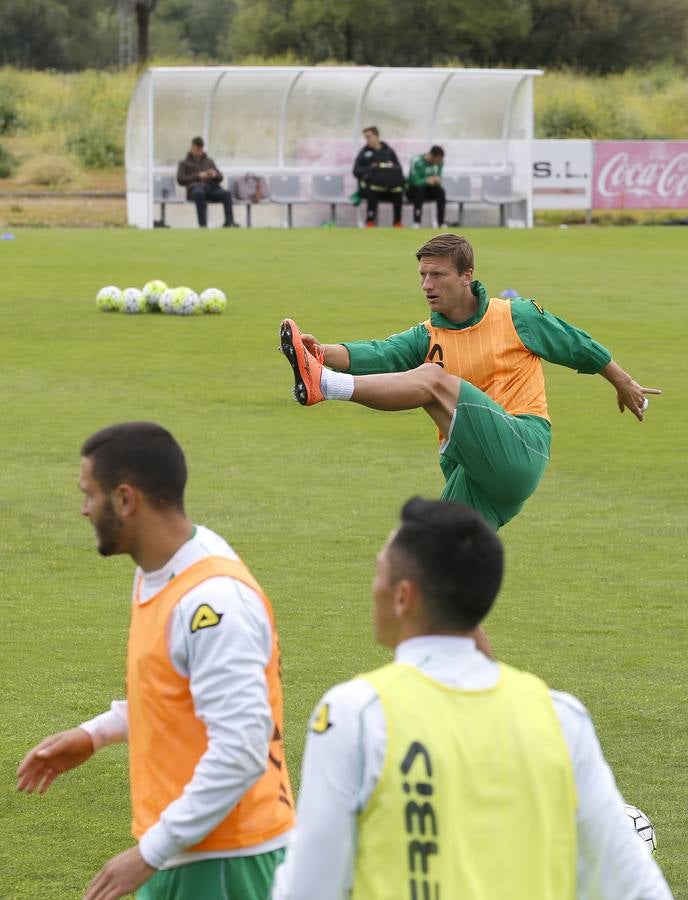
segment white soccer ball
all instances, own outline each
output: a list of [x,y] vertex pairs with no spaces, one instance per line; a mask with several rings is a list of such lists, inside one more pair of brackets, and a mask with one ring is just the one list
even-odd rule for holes
[[216,314],[222,313],[226,307],[227,303],[227,298],[222,290],[215,288],[208,288],[200,294],[200,301],[203,312],[207,313]]
[[161,280],[151,280],[143,286],[142,291],[147,303],[149,310],[158,312],[160,309],[159,305],[161,296],[167,289],[167,284]]
[[650,854],[654,854],[657,849],[657,840],[654,826],[650,818],[638,808],[629,804],[625,804],[624,808],[626,815],[632,823],[637,833],[644,842]]
[[163,313],[181,315],[191,315],[200,314],[202,310],[199,297],[191,288],[184,286],[167,289],[160,298],[160,308]]
[[123,312],[130,314],[140,314],[148,311],[148,305],[145,297],[140,289],[133,287],[123,290]]
[[168,314],[172,314],[171,301],[172,288],[167,288],[161,295],[159,299],[159,308],[162,313]]
[[102,288],[98,291],[96,298],[96,305],[101,311],[108,312],[116,312],[121,310],[123,306],[123,297],[122,292],[118,287],[110,285]]

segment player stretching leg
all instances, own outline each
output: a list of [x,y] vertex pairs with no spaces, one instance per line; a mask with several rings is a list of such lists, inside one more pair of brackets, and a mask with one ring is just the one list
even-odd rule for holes
[[641,387],[611,359],[611,353],[585,332],[548,313],[535,300],[489,298],[482,283],[473,279],[473,251],[467,239],[446,233],[432,238],[416,253],[422,289],[431,312],[427,321],[383,340],[322,344],[312,335],[302,334],[290,318],[281,323],[281,348],[295,372],[294,396],[303,406],[329,399],[349,400],[378,410],[389,411],[424,408],[440,431],[440,463],[446,482],[442,498],[460,501],[480,512],[495,529],[505,524],[519,512],[540,481],[548,461],[551,441],[542,359],[588,374],[600,374],[615,387],[619,410],[629,409],[641,422],[647,406],[646,394],[661,394],[659,389]]

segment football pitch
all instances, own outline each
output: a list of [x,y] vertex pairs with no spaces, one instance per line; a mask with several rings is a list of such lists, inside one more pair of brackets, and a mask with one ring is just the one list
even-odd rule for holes
[[[415,494],[438,497],[442,486],[434,427],[424,412],[379,413],[337,401],[305,410],[291,400],[292,372],[277,350],[279,321],[287,315],[324,341],[387,336],[427,317],[413,253],[432,232],[405,230],[239,230],[227,232],[26,230],[0,245],[2,569],[0,648],[3,707],[0,899],[77,898],[106,859],[130,845],[126,749],[106,748],[85,766],[61,777],[43,798],[16,794],[13,772],[26,751],[45,735],[80,723],[122,697],[132,560],[97,556],[92,528],[81,516],[77,480],[80,443],[101,426],[132,419],[155,419],[173,432],[186,452],[189,468],[187,509],[192,518],[226,536],[250,567],[274,603],[282,648],[288,759],[296,787],[308,715],[325,688],[390,659],[372,640],[370,587],[376,553],[394,524],[403,501]],[[614,391],[603,379],[544,364],[553,429],[552,460],[538,490],[520,515],[501,532],[506,549],[506,582],[486,625],[499,659],[537,672],[553,687],[577,694],[589,708],[623,795],[651,816],[658,833],[658,857],[677,898],[688,898],[688,726],[686,674],[686,510],[688,505],[685,232],[680,228],[521,230],[480,229],[466,232],[476,251],[476,274],[493,296],[510,287],[593,334],[642,385],[662,388],[642,423],[617,410]],[[221,287],[230,300],[223,316],[183,317],[99,313],[93,299],[102,285],[139,286],[154,277],[195,288]]]

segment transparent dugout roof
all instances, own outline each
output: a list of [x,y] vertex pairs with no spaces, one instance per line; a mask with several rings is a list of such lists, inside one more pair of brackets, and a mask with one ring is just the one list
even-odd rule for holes
[[162,67],[147,69],[138,82],[130,103],[126,141],[127,190],[150,192],[153,174],[175,172],[178,161],[186,154],[192,136],[202,135],[208,152],[226,173],[255,170],[264,173],[279,170],[349,172],[354,157],[363,144],[361,129],[376,124],[382,138],[394,148],[405,168],[411,156],[437,142],[445,148],[445,170],[504,168],[509,158],[509,142],[532,140],[532,79],[540,71],[424,68],[323,67]]

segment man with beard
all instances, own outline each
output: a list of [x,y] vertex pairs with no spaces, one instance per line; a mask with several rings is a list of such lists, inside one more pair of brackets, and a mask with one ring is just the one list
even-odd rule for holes
[[85,900],[111,900],[140,888],[137,897],[149,900],[237,897],[241,900],[264,900],[293,823],[293,802],[284,758],[282,708],[277,637],[270,602],[237,554],[222,538],[205,527],[194,525],[185,513],[183,498],[187,472],[184,454],[170,432],[151,422],[130,422],[102,429],[83,444],[79,487],[83,494],[82,513],[93,524],[101,556],[129,554],[136,562],[127,657],[127,700],[114,702],[110,710],[77,727],[46,738],[29,752],[18,769],[18,789],[43,794],[59,774],[83,763],[105,745],[128,740],[134,836],[138,844],[111,859],[94,878],[86,891]]

